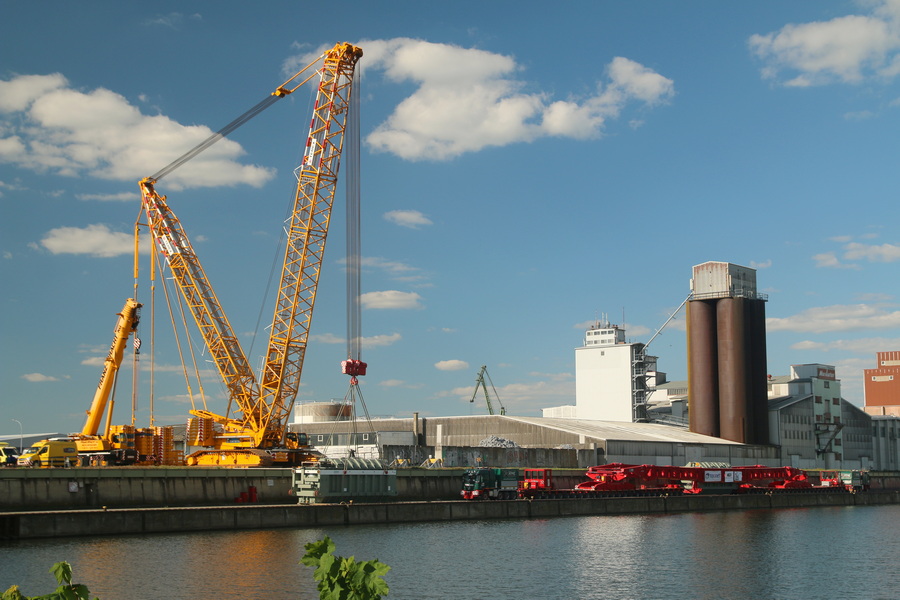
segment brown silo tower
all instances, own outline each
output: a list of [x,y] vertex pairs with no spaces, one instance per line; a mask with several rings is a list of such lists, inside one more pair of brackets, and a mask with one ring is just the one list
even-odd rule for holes
[[690,431],[742,443],[768,444],[767,378],[765,328],[765,296],[757,293],[756,270],[724,262],[709,262],[694,266],[691,283],[692,295],[687,304],[688,382]]

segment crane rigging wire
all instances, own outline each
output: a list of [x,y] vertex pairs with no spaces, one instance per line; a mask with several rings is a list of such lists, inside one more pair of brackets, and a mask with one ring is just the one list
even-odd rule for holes
[[295,74],[264,99],[183,155],[148,178],[152,182],[158,181],[190,160],[262,112],[280,99],[292,93],[307,82],[315,75],[316,71],[292,87],[286,87],[309,68],[320,61],[324,53]]
[[253,107],[186,153],[150,177],[150,181],[158,181],[214,144],[279,100],[282,96],[269,95]]

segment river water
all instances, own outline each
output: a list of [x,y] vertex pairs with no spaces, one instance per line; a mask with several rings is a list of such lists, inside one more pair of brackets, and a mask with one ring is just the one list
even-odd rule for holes
[[900,505],[868,507],[833,507],[646,515],[577,517],[537,520],[503,520],[340,527],[317,529],[243,531],[15,541],[0,543],[0,592],[16,582],[26,595],[46,594],[56,588],[48,569],[54,562],[66,560],[72,564],[76,581],[87,585],[101,600],[186,599],[197,600],[318,598],[310,568],[299,565],[305,544],[328,535],[336,542],[336,554],[366,560],[377,558],[392,567],[386,578],[390,587],[389,600],[494,599],[825,599],[900,599]]

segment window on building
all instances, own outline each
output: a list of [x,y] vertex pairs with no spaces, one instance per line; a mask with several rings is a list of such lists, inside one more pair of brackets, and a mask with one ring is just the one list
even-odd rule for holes
[[827,381],[827,380],[823,382],[825,388],[830,388],[830,381]]
[[822,396],[815,396],[815,403],[820,404],[822,404]]
[[840,403],[840,402],[839,398],[833,398],[832,400],[832,404],[835,405],[839,405]]

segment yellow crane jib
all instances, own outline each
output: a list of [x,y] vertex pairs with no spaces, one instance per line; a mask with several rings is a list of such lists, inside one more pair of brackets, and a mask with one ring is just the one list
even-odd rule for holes
[[[280,86],[265,100],[158,173],[139,182],[143,208],[156,249],[163,254],[177,286],[203,338],[229,394],[229,406],[224,415],[192,410],[196,417],[214,420],[221,428],[208,445],[213,449],[189,455],[187,464],[220,464],[244,466],[265,465],[272,462],[294,464],[310,458],[296,448],[298,437],[287,433],[287,423],[298,391],[335,192],[357,61],[363,56],[360,48],[341,42],[322,55],[322,68],[295,84],[310,64]],[[258,381],[220,304],[180,221],[154,187],[157,181],[281,97],[289,95],[318,73],[319,81],[303,159],[297,171],[297,184],[291,215],[288,221],[284,258],[261,376]]]

